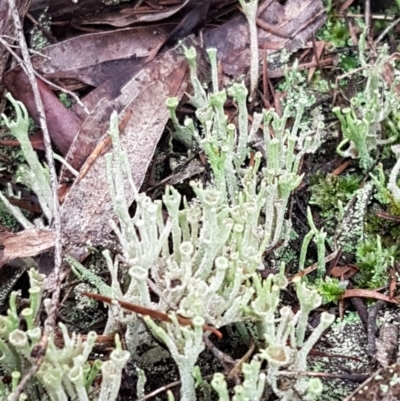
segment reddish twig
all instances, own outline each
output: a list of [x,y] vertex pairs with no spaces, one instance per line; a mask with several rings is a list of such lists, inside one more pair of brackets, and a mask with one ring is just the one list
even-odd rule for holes
[[[155,310],[138,305],[129,303],[121,300],[115,300],[109,297],[103,295],[87,292],[82,292],[81,294],[102,302],[109,304],[116,302],[123,308],[127,310],[131,311],[144,316],[149,316],[152,318],[171,323],[172,321],[167,313]],[[220,339],[224,338],[223,337],[222,333],[218,330],[211,326],[203,325],[203,331],[209,331],[216,335]],[[177,315],[178,322],[182,325],[188,325],[194,327],[192,320]]]

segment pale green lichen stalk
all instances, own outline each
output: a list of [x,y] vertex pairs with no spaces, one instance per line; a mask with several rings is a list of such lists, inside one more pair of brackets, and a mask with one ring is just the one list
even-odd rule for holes
[[[305,327],[310,311],[319,305],[315,294],[301,284],[297,287],[302,311],[293,316],[289,308],[281,309],[281,319],[277,320],[280,301],[280,291],[288,285],[282,269],[280,274],[261,281],[257,271],[262,265],[264,250],[286,235],[284,228],[291,225],[283,218],[291,191],[300,184],[302,178],[297,172],[301,157],[306,152],[315,149],[320,138],[322,126],[305,128],[298,120],[290,132],[285,129],[286,122],[295,108],[292,100],[285,105],[283,117],[279,117],[274,111],[265,112],[256,117],[250,132],[254,136],[262,120],[264,124],[265,153],[269,156],[266,167],[261,169],[261,153],[256,153],[252,167],[242,167],[248,155],[246,88],[241,84],[236,84],[231,93],[239,103],[239,130],[246,138],[237,145],[236,128],[227,123],[223,108],[226,97],[225,90],[207,96],[208,103],[196,112],[204,130],[195,132],[193,139],[206,151],[215,177],[215,184],[205,188],[194,182],[190,183],[196,196],[190,203],[171,187],[167,187],[162,201],[152,201],[134,187],[126,154],[119,142],[117,113],[111,115],[110,133],[114,147],[113,153],[106,156],[110,191],[119,225],[111,221],[122,247],[124,265],[129,267],[130,284],[123,290],[118,279],[118,261],[113,263],[108,253],[105,253],[111,277],[111,285],[107,286],[81,265],[71,262],[81,277],[89,281],[106,295],[161,311],[173,311],[193,320],[194,327],[180,327],[171,315],[175,323],[155,323],[149,318],[144,318],[154,335],[166,344],[179,369],[182,383],[181,398],[190,401],[195,400],[193,370],[203,347],[201,325],[205,322],[218,328],[237,322],[252,320],[258,322],[258,336],[267,340],[267,347],[258,357],[269,361],[268,374],[264,377],[258,370],[256,361],[244,366],[245,382],[236,389],[236,399],[240,400],[256,392],[261,400],[265,380],[280,397],[284,397],[277,384],[278,371],[282,367],[293,369],[305,369],[306,358],[316,338],[316,333],[305,340]],[[109,331],[122,321],[131,325],[127,339],[131,350],[136,349],[138,326],[142,323],[135,317],[127,315],[115,304],[110,309],[106,331]],[[136,195],[136,212],[132,218],[129,214],[129,206],[126,202],[125,189],[129,184]],[[168,100],[174,126],[180,125],[174,115],[177,102]],[[217,376],[216,388],[223,400],[223,385]],[[184,138],[195,128],[191,121],[187,121],[185,133]],[[293,382],[306,395],[303,378]],[[304,113],[308,100],[304,94],[301,109]],[[158,302],[152,300],[150,289],[158,295]],[[283,355],[277,355],[274,347],[282,347]],[[286,341],[290,335],[293,346],[287,347]],[[269,130],[271,123],[276,137],[271,136]],[[168,218],[164,219],[162,210],[167,210]],[[295,82],[297,76],[289,76]],[[295,154],[295,145],[300,151]]]
[[[264,373],[260,373],[261,367],[261,363],[258,358],[254,358],[250,363],[244,363],[242,367],[242,371],[244,378],[243,383],[234,387],[234,395],[231,401],[247,401],[245,400],[261,401],[263,396],[266,378]],[[229,401],[230,399],[226,381],[224,375],[220,373],[216,373],[213,377],[211,384],[215,391],[218,393],[220,401]]]
[[257,89],[259,77],[259,55],[258,44],[257,27],[256,23],[258,6],[258,0],[239,0],[240,5],[246,17],[249,26],[250,48],[250,102],[254,99],[256,89]]
[[307,250],[309,246],[309,244],[313,238],[317,245],[318,263],[318,269],[317,269],[319,277],[323,276],[325,272],[325,263],[324,259],[325,255],[325,244],[326,234],[323,229],[319,230],[316,227],[313,220],[310,208],[308,206],[307,213],[307,218],[310,228],[310,232],[306,234],[303,241],[299,261],[299,270],[303,270],[304,268]]
[[[400,106],[396,89],[399,83],[399,78],[397,74],[390,88],[384,79],[383,73],[385,64],[392,62],[387,53],[387,45],[384,45],[376,61],[371,65],[366,64],[362,56],[365,37],[361,37],[360,42],[360,57],[363,67],[363,74],[367,79],[365,89],[350,100],[350,106],[345,108],[336,107],[332,110],[338,117],[344,138],[337,148],[338,153],[344,157],[360,158],[360,167],[367,171],[373,164],[371,152],[376,151],[378,146],[392,143],[399,137],[399,128],[398,121],[400,110]],[[382,127],[385,122],[386,128]]]
[[[79,335],[68,333],[66,326],[60,323],[59,327],[62,333],[61,346],[56,346],[54,334],[50,335],[43,360],[39,370],[29,384],[25,393],[21,396],[20,400],[40,401],[46,399],[53,401],[65,401],[72,399],[79,401],[103,401],[116,400],[119,392],[122,371],[130,355],[127,351],[121,349],[120,341],[116,335],[116,348],[111,352],[109,361],[103,362],[97,360],[90,364],[88,360],[98,335],[93,331],[88,333],[85,340]],[[10,297],[10,306],[7,312],[7,316],[0,316],[0,367],[13,378],[11,386],[5,384],[0,376],[0,399],[5,400],[12,394],[18,384],[22,374],[30,368],[35,361],[31,355],[33,350],[41,339],[42,331],[36,323],[37,316],[44,287],[44,277],[31,268],[29,272],[30,282],[30,306],[21,311],[21,316],[18,316],[16,304],[17,293],[13,292]],[[93,393],[94,388],[93,381],[101,371],[102,381],[99,394]],[[22,331],[21,318],[25,321],[26,329]],[[50,300],[45,300],[47,307]]]
[[[28,133],[29,129],[29,119],[27,111],[24,105],[20,101],[16,101],[9,92],[6,96],[13,106],[15,111],[16,117],[16,121],[10,121],[6,115],[2,114],[2,118],[14,137],[19,141],[22,151],[29,166],[23,165],[20,166],[17,173],[18,181],[31,188],[38,197],[43,212],[49,222],[51,222],[53,217],[52,194],[48,171],[40,162],[37,155],[30,142]],[[9,207],[11,206],[4,196],[0,195],[2,201],[6,204],[10,211],[24,227],[31,227],[31,223],[27,224],[26,218],[21,220],[21,214],[15,212],[15,207]]]
[[[155,323],[149,318],[144,319],[155,336],[166,344],[179,369],[182,383],[181,399],[195,401],[193,370],[204,347],[201,326],[205,322],[218,328],[237,322],[252,320],[257,322],[259,338],[267,340],[267,347],[257,358],[242,368],[246,379],[235,391],[235,400],[243,400],[250,396],[261,400],[265,381],[282,398],[282,394],[277,385],[277,377],[280,367],[304,370],[310,345],[315,343],[315,333],[305,340],[305,324],[309,314],[319,302],[307,303],[304,294],[308,290],[301,284],[297,284],[301,310],[294,316],[288,307],[280,309],[281,318],[277,320],[280,301],[280,291],[287,286],[283,264],[281,273],[261,281],[257,270],[262,268],[264,251],[289,235],[290,221],[285,219],[285,213],[290,194],[300,183],[303,177],[297,173],[304,153],[315,151],[320,142],[323,126],[319,120],[309,126],[302,121],[305,110],[312,101],[297,85],[300,78],[297,72],[287,73],[287,82],[290,90],[281,117],[273,110],[255,114],[253,124],[249,127],[246,103],[247,91],[243,83],[235,83],[229,91],[219,90],[215,70],[217,65],[214,51],[208,51],[211,59],[214,92],[207,94],[197,77],[195,49],[186,49],[194,91],[192,102],[197,108],[196,115],[200,123],[199,129],[190,118],[181,126],[175,114],[178,103],[176,99],[169,99],[167,103],[175,131],[175,138],[188,146],[204,149],[214,175],[214,182],[205,188],[195,182],[190,183],[196,196],[189,203],[175,188],[167,187],[161,201],[153,201],[143,194],[139,194],[133,182],[126,152],[122,149],[119,139],[117,113],[111,115],[110,132],[114,151],[106,156],[110,192],[118,224],[112,220],[111,225],[121,244],[122,256],[113,263],[108,253],[104,253],[111,276],[111,283],[109,287],[76,261],[68,259],[81,278],[89,281],[103,294],[157,310],[176,313],[192,320],[194,327],[180,327],[171,313],[174,323]],[[127,314],[117,305],[111,305],[106,332],[110,332],[123,321],[129,326],[126,338],[129,349],[134,352],[138,344],[138,328],[142,323],[135,315]],[[253,165],[245,166],[249,155],[248,141],[255,137],[262,123],[264,127],[264,141],[260,146],[267,158],[265,167],[261,168],[262,152],[255,152]],[[239,110],[238,127],[228,123],[223,107],[228,94],[236,100]],[[123,289],[118,278],[119,260],[128,268],[130,281]],[[136,209],[134,216],[130,216],[125,191],[130,186],[135,195]],[[213,385],[224,400],[224,386],[218,374]],[[260,372],[260,359],[267,359],[269,366],[266,376]],[[306,395],[303,378],[293,382]],[[286,129],[288,118],[296,116],[292,130]],[[150,290],[158,295],[157,302],[150,295]],[[285,345],[288,337],[292,339],[292,346]],[[164,209],[168,216],[165,220]]]
[[[153,309],[170,313],[171,323],[155,323],[148,317],[143,318],[153,335],[166,344],[179,369],[182,401],[194,401],[196,396],[194,374],[199,356],[203,349],[203,323],[219,328],[235,323],[254,321],[261,351],[248,363],[242,366],[243,382],[234,389],[234,400],[262,400],[266,385],[282,400],[297,400],[296,396],[312,399],[320,392],[321,382],[300,377],[293,380],[293,387],[285,391],[279,387],[278,379],[281,368],[297,371],[306,371],[308,353],[322,333],[333,322],[333,315],[322,314],[320,324],[307,339],[305,328],[310,312],[320,305],[320,296],[301,283],[295,282],[300,309],[295,315],[289,307],[280,307],[280,293],[288,285],[282,263],[280,273],[262,281],[258,272],[263,266],[265,252],[288,240],[291,223],[285,215],[290,195],[300,184],[303,177],[299,172],[300,161],[306,153],[314,152],[320,144],[324,126],[317,117],[310,123],[304,122],[304,113],[314,100],[302,90],[300,74],[294,70],[286,74],[287,95],[281,117],[273,109],[255,114],[252,125],[248,125],[247,90],[243,83],[235,83],[228,91],[219,89],[215,49],[208,51],[211,63],[213,91],[207,94],[197,75],[196,51],[192,48],[184,50],[189,63],[193,93],[190,101],[195,106],[199,127],[189,118],[181,126],[175,113],[178,103],[176,99],[167,100],[176,139],[190,148],[201,148],[207,157],[213,174],[212,182],[205,187],[196,182],[190,182],[195,196],[190,202],[174,188],[167,187],[162,200],[154,201],[137,191],[133,181],[128,157],[119,140],[117,112],[112,113],[109,130],[114,151],[106,155],[108,183],[116,219],[110,223],[121,245],[122,254],[113,261],[108,251],[103,252],[111,278],[109,286],[92,272],[71,258],[66,257],[79,277],[90,282],[102,294]],[[77,400],[116,400],[119,391],[122,371],[130,356],[134,356],[141,337],[138,332],[144,323],[135,314],[125,312],[115,301],[110,307],[105,333],[111,333],[122,324],[126,325],[125,341],[131,353],[122,349],[119,337],[109,360],[89,365],[87,361],[96,339],[96,332],[90,332],[84,341],[80,335],[68,334],[65,326],[60,324],[64,345],[57,349],[54,337],[50,337],[43,363],[31,385],[36,387],[39,400],[42,387],[52,401]],[[33,347],[41,339],[41,330],[34,325],[41,298],[41,279],[31,273],[30,307],[21,312],[28,330],[21,330],[16,305],[16,294],[11,294],[9,315],[0,317],[0,365],[14,378],[10,386],[1,384],[0,389],[6,397],[15,388],[22,374],[33,362],[30,356]],[[12,100],[18,119],[11,124],[5,117],[6,124],[23,142],[30,168],[39,178],[34,189],[39,192],[46,216],[51,220],[51,213],[46,172],[28,148],[26,111],[20,103]],[[223,107],[229,95],[238,105],[238,126],[229,123]],[[226,384],[218,373],[211,383],[223,401],[228,397]],[[263,123],[263,137],[249,164],[249,141],[255,141]],[[135,195],[136,211],[132,218],[126,194],[127,188]],[[318,254],[323,257],[323,233],[318,232],[310,219],[311,233],[320,239]],[[102,376],[100,392],[92,396],[93,382],[99,371]],[[193,326],[179,326],[176,314],[191,319]],[[145,378],[142,373],[138,391],[143,393]],[[266,373],[260,372],[263,359],[267,362]],[[120,282],[121,268],[124,276],[124,285]],[[287,129],[289,119],[293,119],[292,127]],[[253,0],[247,5],[253,7],[257,2]]]
[[193,372],[195,366],[198,359],[199,355],[205,348],[203,341],[203,331],[202,327],[205,323],[205,319],[199,316],[193,318],[193,328],[186,326],[180,326],[175,315],[171,315],[173,324],[166,325],[166,329],[155,323],[150,317],[146,316],[144,318],[155,337],[164,342],[168,348],[179,369],[180,379],[182,383],[181,388],[181,401],[188,401],[195,400],[195,382]]

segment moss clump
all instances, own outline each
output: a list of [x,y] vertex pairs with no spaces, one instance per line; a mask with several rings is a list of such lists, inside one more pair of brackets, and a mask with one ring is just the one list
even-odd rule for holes
[[368,237],[357,247],[357,265],[360,269],[360,276],[357,281],[357,284],[362,288],[377,288],[387,284],[388,276],[388,268],[394,265],[394,261],[399,257],[399,248],[395,245],[387,246],[383,247],[380,236],[378,235],[375,237]]
[[[373,236],[379,235],[381,238],[382,246],[386,248],[393,245],[400,246],[400,226],[399,222],[390,220],[384,219],[378,216],[374,213],[371,212],[366,215],[365,222],[365,231],[366,235]],[[388,212],[390,214],[396,214]]]
[[325,278],[316,280],[315,284],[317,290],[322,297],[324,304],[332,302],[336,303],[342,296],[346,289],[346,283],[341,281],[336,278],[327,277]]
[[340,176],[329,174],[325,176],[321,174],[316,174],[311,181],[311,197],[309,203],[318,206],[320,209],[320,214],[321,218],[329,220],[324,224],[325,229],[334,227],[337,220],[339,209],[339,202],[346,204],[353,196],[355,192],[359,189],[361,178],[355,174],[348,174]]

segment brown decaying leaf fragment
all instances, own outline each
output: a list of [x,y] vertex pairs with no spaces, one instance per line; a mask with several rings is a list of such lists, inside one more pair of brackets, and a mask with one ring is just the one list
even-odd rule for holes
[[[113,300],[112,298],[98,294],[87,292],[82,292],[81,294],[89,297],[98,301],[104,302],[108,304],[112,304],[113,302],[117,302],[121,307],[127,310],[134,312],[143,316],[150,316],[151,318],[160,320],[166,322],[171,323],[172,321],[168,314],[163,312],[151,309],[138,305],[133,304],[120,300]],[[211,326],[203,325],[203,330],[212,332],[215,335],[220,339],[224,338],[223,337],[222,333],[218,330]],[[177,315],[178,322],[182,325],[188,325],[194,327],[192,320]]]
[[[65,107],[57,97],[42,80],[36,78],[43,104],[50,136],[53,143],[62,155],[66,155],[72,143],[82,124],[81,119],[74,113]],[[7,88],[15,98],[23,103],[27,109],[30,115],[39,126],[39,116],[33,96],[32,90],[27,76],[23,70],[17,68],[7,73],[4,81]]]
[[341,280],[347,280],[354,276],[354,275],[358,273],[359,269],[357,266],[349,264],[350,265],[337,266],[337,265],[332,268],[330,272],[330,275]]
[[27,229],[18,233],[0,233],[0,243],[3,249],[0,250],[0,265],[16,258],[23,258],[35,256],[54,247],[55,241],[55,232],[48,230]]
[[[87,132],[87,136],[76,138],[71,149],[78,149],[92,144],[91,153],[98,143],[108,137],[109,119],[111,112],[115,109],[122,117],[122,121],[128,110],[133,112],[127,118],[125,129],[120,133],[121,146],[127,153],[135,187],[140,188],[149,164],[160,137],[169,118],[169,112],[165,104],[166,97],[176,96],[179,100],[183,95],[186,87],[184,80],[187,69],[183,56],[177,56],[167,52],[135,75],[131,79],[121,90],[119,96],[113,99],[103,99],[95,113],[89,116],[90,121],[85,122],[83,129]],[[95,246],[106,243],[109,237],[110,226],[107,222],[115,216],[108,186],[105,157],[100,156],[95,161],[82,180],[78,183],[74,183],[66,197],[61,210],[66,252],[80,260],[87,254],[86,244],[88,240]],[[128,203],[132,202],[134,198],[134,191],[128,185],[125,189]],[[95,135],[98,139],[90,141],[88,127],[93,127],[91,134]],[[101,119],[102,132],[96,132],[99,120]],[[86,160],[87,155],[81,154],[76,161]]]
[[395,299],[391,298],[387,295],[378,292],[373,290],[359,289],[347,289],[343,295],[342,294],[342,298],[347,298],[358,297],[375,299],[385,301],[391,303],[398,304],[399,302]]
[[[0,3],[0,37],[7,38],[15,38],[15,29],[8,1],[1,0]],[[4,72],[6,69],[10,55],[9,51],[3,46],[0,46],[0,114],[5,110],[3,110],[6,100],[2,95],[4,90],[4,84],[3,80]],[[18,9],[21,20],[27,12],[30,6],[31,2],[30,0],[16,0],[15,3]],[[10,45],[15,44],[13,40],[9,40]]]
[[[116,80],[120,77],[129,76],[134,64],[138,69],[143,68],[144,58],[149,57],[149,51],[162,44],[171,31],[169,23],[146,27],[120,29],[113,31],[101,32],[75,37],[45,48],[41,51],[46,57],[34,57],[33,62],[36,69],[46,78],[73,79],[97,87],[108,80]],[[268,57],[284,48],[290,53],[304,46],[313,33],[321,27],[325,19],[325,8],[320,0],[288,0],[284,6],[273,0],[261,4],[259,8],[258,20],[266,29],[258,28],[259,44],[268,43]],[[243,15],[230,20],[226,23],[211,30],[207,30],[204,36],[205,47],[216,47],[218,51],[218,58],[222,63],[224,73],[233,78],[237,78],[249,69],[249,43],[247,22]],[[283,76],[284,70],[269,63],[270,77]],[[103,21],[103,16],[108,17],[111,9],[105,9],[94,16],[99,22]],[[53,1],[48,10],[54,21],[59,10],[53,7]],[[78,3],[84,7],[83,0]],[[87,21],[87,23],[94,23],[97,21]]]
[[148,7],[142,7],[138,8],[136,4],[133,8],[131,4],[121,5],[108,10],[106,14],[100,15],[96,14],[76,20],[76,25],[108,25],[120,28],[130,26],[137,23],[152,22],[162,21],[174,15],[187,5],[190,0],[186,0],[178,4],[171,5],[165,8],[161,4],[157,5],[159,9],[155,10]]

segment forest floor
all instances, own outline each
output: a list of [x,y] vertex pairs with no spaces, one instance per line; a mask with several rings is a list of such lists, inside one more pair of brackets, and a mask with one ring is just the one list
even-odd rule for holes
[[[102,334],[107,320],[107,309],[100,303],[85,303],[79,293],[94,290],[73,273],[63,259],[69,254],[109,283],[107,265],[101,253],[106,248],[116,256],[122,249],[108,222],[115,216],[109,196],[104,154],[110,149],[108,133],[111,110],[118,111],[120,133],[131,132],[122,142],[127,148],[135,185],[152,200],[161,199],[168,184],[191,200],[194,196],[190,181],[194,180],[208,185],[214,178],[203,151],[188,148],[187,143],[171,134],[175,128],[165,104],[166,97],[178,98],[177,116],[180,122],[196,115],[189,96],[192,92],[188,66],[177,40],[196,47],[198,74],[203,83],[211,80],[206,48],[216,47],[218,58],[218,81],[222,88],[243,80],[249,86],[250,51],[247,23],[236,0],[193,1],[125,1],[115,5],[93,0],[16,1],[23,31],[17,31],[6,0],[0,3],[0,37],[0,112],[13,119],[14,113],[4,94],[8,92],[25,105],[30,116],[30,142],[43,163],[51,148],[67,162],[56,160],[53,181],[60,206],[50,219],[42,203],[18,168],[26,162],[23,151],[3,120],[0,124],[0,186],[6,200],[22,211],[25,220],[17,220],[0,201],[0,313],[6,315],[11,292],[20,290],[19,309],[26,305],[29,287],[28,269],[33,266],[49,278],[48,294],[58,306],[52,317],[66,324],[69,331],[85,334],[92,330]],[[324,127],[319,149],[303,157],[298,174],[304,174],[301,184],[291,193],[285,216],[292,223],[289,237],[264,253],[262,278],[276,272],[283,260],[287,279],[302,278],[323,297],[323,304],[310,315],[309,328],[317,326],[322,310],[336,315],[336,321],[310,353],[308,375],[322,378],[325,388],[320,400],[400,400],[400,370],[398,292],[400,269],[400,202],[397,159],[400,136],[399,1],[324,0],[260,0],[258,15],[259,80],[252,101],[248,103],[249,121],[253,121],[253,113],[274,108],[280,114],[288,94],[287,73],[295,67],[302,74],[299,84],[313,102],[304,112],[308,122],[321,117]],[[179,374],[166,348],[153,340],[138,346],[138,357],[149,365],[144,397],[136,394],[137,374],[133,363],[125,369],[119,400],[165,399],[168,387],[179,400]],[[216,343],[219,351],[237,361],[250,349],[232,327],[221,328],[225,339]],[[21,68],[21,40],[12,41],[20,32],[26,37],[44,108],[36,103],[25,68]],[[224,366],[209,348],[200,355],[199,364],[205,381]],[[324,233],[324,273],[320,271],[321,256],[318,241],[311,241],[307,254],[301,252],[314,224],[315,233]],[[228,121],[238,125],[238,106],[231,97],[223,104]],[[95,346],[95,353],[108,355],[114,340],[104,335]],[[295,310],[299,305],[292,287],[283,292],[283,300]],[[47,134],[40,121],[41,110],[46,114]],[[254,156],[258,141],[249,142]],[[31,224],[41,218],[46,228]],[[292,128],[295,118],[285,121]]]

